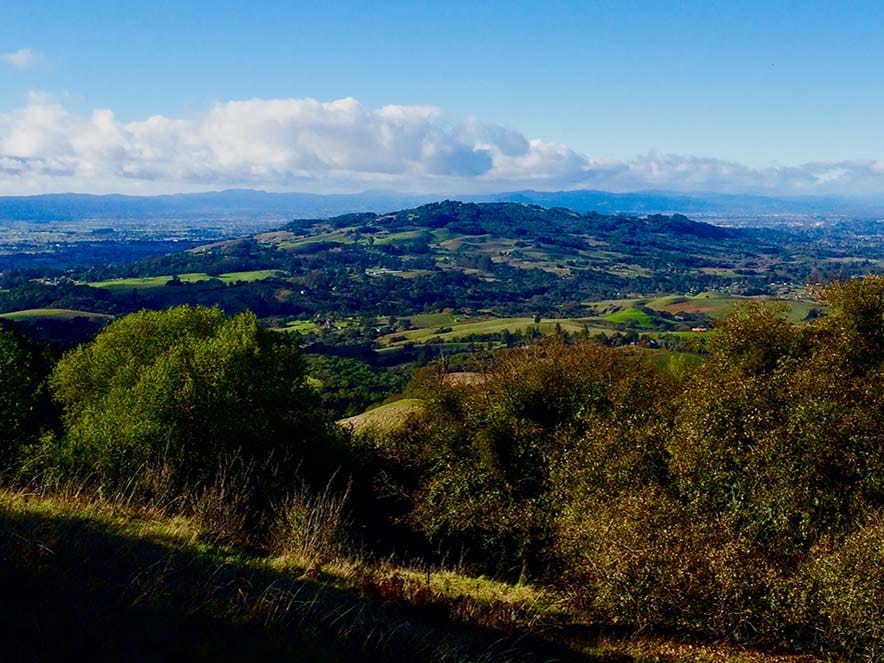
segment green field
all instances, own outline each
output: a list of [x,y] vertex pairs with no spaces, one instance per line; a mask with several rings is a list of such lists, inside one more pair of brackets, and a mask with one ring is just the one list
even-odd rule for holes
[[[589,324],[589,333],[610,332],[612,329],[592,325],[592,321],[571,318],[543,319],[536,325],[532,317],[486,318],[468,319],[461,322],[453,322],[454,316],[443,314],[426,314],[421,322],[425,323],[431,321],[436,323],[425,328],[415,329],[385,335],[378,340],[381,345],[397,345],[409,342],[419,343],[437,339],[443,342],[449,342],[476,334],[496,334],[507,330],[511,332],[526,331],[533,327],[537,327],[542,335],[554,334],[558,324],[564,332],[575,333],[582,331],[585,324]],[[438,328],[450,327],[451,331],[437,333]],[[404,337],[404,340],[392,341],[398,337]]]
[[12,312],[0,314],[0,318],[15,321],[30,321],[42,319],[61,320],[70,320],[78,318],[100,319],[98,318],[109,319],[114,317],[110,315],[79,310],[63,309],[40,308]]
[[427,242],[431,242],[435,241],[435,237],[427,230],[414,230],[412,231],[407,231],[392,233],[385,235],[379,234],[373,242],[377,245],[386,245],[407,244],[422,240]]
[[655,318],[646,312],[638,308],[629,308],[610,314],[604,317],[606,321],[617,324],[632,324],[641,327],[649,327],[654,326]]
[[319,330],[319,325],[315,322],[311,320],[297,320],[289,322],[283,327],[272,328],[272,331],[305,334]]
[[745,297],[716,292],[704,292],[696,295],[668,295],[659,297],[606,300],[594,302],[585,302],[586,306],[610,322],[624,323],[633,320],[641,325],[647,322],[647,314],[640,311],[642,307],[658,311],[664,311],[676,315],[680,313],[694,313],[703,314],[713,318],[719,318],[732,311],[735,306],[749,302],[782,302],[790,308],[789,317],[794,323],[804,319],[812,308],[823,308],[819,304],[806,300],[789,300],[770,297]]
[[[217,279],[226,284],[241,282],[253,282],[281,276],[285,274],[278,270],[255,270],[257,271],[235,272],[226,273],[218,276],[211,276],[206,273],[188,273],[177,275],[182,283],[196,283],[213,279]],[[164,275],[162,276],[130,278],[91,282],[85,284],[92,287],[108,289],[114,292],[136,290],[147,290],[165,287],[173,275]]]
[[414,328],[424,329],[427,328],[437,328],[445,326],[451,326],[455,324],[469,320],[468,316],[456,316],[448,310],[442,312],[418,314],[406,318]]

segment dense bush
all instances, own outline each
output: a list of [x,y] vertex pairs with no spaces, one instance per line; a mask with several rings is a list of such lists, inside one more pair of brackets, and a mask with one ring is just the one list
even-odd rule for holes
[[405,519],[442,547],[468,546],[474,562],[489,572],[519,568],[558,586],[594,618],[646,628],[681,629],[744,642],[819,648],[869,660],[884,660],[881,568],[884,552],[880,515],[884,497],[884,276],[831,285],[821,294],[829,313],[801,327],[790,324],[782,307],[747,304],[720,324],[707,361],[674,377],[663,372],[639,352],[555,341],[498,353],[479,380],[455,385],[443,375],[425,387],[426,409],[376,445],[385,491],[398,495]]
[[568,345],[556,340],[501,353],[481,379],[466,387],[448,384],[443,377],[424,386],[427,407],[402,430],[392,434],[379,449],[390,465],[384,475],[402,483],[398,490],[411,496],[410,522],[434,539],[455,541],[476,551],[492,551],[501,568],[536,573],[556,562],[550,556],[552,530],[564,486],[574,478],[562,467],[573,462],[583,439],[597,445],[595,458],[610,465],[596,470],[603,473],[632,475],[634,467],[642,466],[639,474],[660,463],[662,443],[658,435],[656,448],[632,449],[609,460],[608,453],[630,445],[621,438],[631,435],[611,426],[616,420],[630,421],[634,427],[658,425],[654,401],[668,389],[669,378],[654,369],[649,359],[634,351],[614,351],[591,344]]
[[884,519],[879,515],[838,543],[828,538],[815,545],[805,562],[802,577],[802,587],[806,601],[804,617],[808,628],[823,647],[832,647],[857,659],[884,660]]
[[94,341],[63,356],[50,379],[54,395],[64,409],[65,433],[60,439],[44,445],[41,461],[63,476],[80,476],[103,488],[127,488],[175,495],[210,487],[234,457],[240,466],[249,468],[249,479],[267,493],[284,487],[291,472],[302,462],[317,464],[332,454],[332,435],[314,392],[306,384],[303,361],[297,348],[287,337],[263,331],[252,313],[228,317],[217,309],[184,306],[161,312],[145,311],[122,318],[109,325]]
[[52,412],[46,394],[45,384],[50,364],[41,349],[15,330],[0,325],[0,471],[8,469],[17,459],[22,447],[35,441],[42,429],[53,424]]

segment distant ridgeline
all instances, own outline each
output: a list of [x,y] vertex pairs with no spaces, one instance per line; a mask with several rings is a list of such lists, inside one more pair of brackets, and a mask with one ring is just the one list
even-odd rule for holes
[[[488,234],[517,239],[535,239],[555,244],[565,241],[561,234],[580,236],[591,235],[622,235],[626,237],[636,237],[644,234],[686,236],[704,239],[736,239],[745,235],[744,231],[723,228],[706,223],[693,221],[680,214],[668,216],[656,214],[642,217],[623,215],[607,215],[591,212],[583,214],[564,208],[546,208],[532,204],[508,203],[467,203],[447,200],[387,214],[363,213],[341,215],[330,219],[298,219],[285,226],[286,231],[304,232],[320,224],[328,224],[336,228],[357,227],[364,232],[380,229],[401,230],[422,227],[429,229],[447,228],[451,232],[473,236]],[[580,243],[579,248],[585,248],[585,243]]]

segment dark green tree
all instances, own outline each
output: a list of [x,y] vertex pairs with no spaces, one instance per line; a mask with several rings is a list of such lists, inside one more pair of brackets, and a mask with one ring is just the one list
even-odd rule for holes
[[21,447],[36,440],[42,428],[52,423],[52,411],[46,398],[45,381],[48,371],[48,363],[36,345],[17,331],[0,326],[0,469],[6,469],[17,457]]

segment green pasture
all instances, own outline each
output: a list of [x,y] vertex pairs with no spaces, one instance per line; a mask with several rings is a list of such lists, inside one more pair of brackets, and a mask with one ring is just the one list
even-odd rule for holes
[[[233,272],[227,273],[216,276],[212,276],[206,273],[189,273],[179,274],[178,277],[182,283],[196,283],[216,279],[226,284],[241,282],[253,282],[283,276],[284,272],[277,270],[253,270],[255,271]],[[162,275],[162,276],[128,278],[90,282],[86,284],[93,287],[106,289],[115,292],[136,290],[147,290],[165,287],[173,275]]]
[[[430,314],[441,316],[431,320],[435,323],[424,328],[414,329],[392,333],[378,338],[381,345],[396,345],[408,342],[419,343],[437,339],[446,343],[476,334],[490,334],[501,333],[507,330],[511,332],[526,331],[533,327],[537,327],[542,335],[554,334],[558,324],[563,331],[571,333],[581,332],[587,324],[589,333],[610,332],[610,328],[592,325],[591,321],[571,318],[543,318],[539,324],[535,324],[533,317],[518,317],[474,319],[456,322],[440,317],[447,314]],[[436,330],[442,327],[451,327],[451,331],[438,334]],[[405,340],[391,341],[395,337],[404,337]]]
[[640,327],[652,327],[656,321],[654,317],[639,308],[628,308],[605,316],[603,320],[616,324],[633,324]]
[[15,321],[30,321],[42,319],[61,320],[70,320],[78,318],[86,318],[95,319],[102,318],[109,319],[114,317],[110,315],[79,310],[67,309],[37,308],[39,309],[30,309],[0,314],[0,318]]

